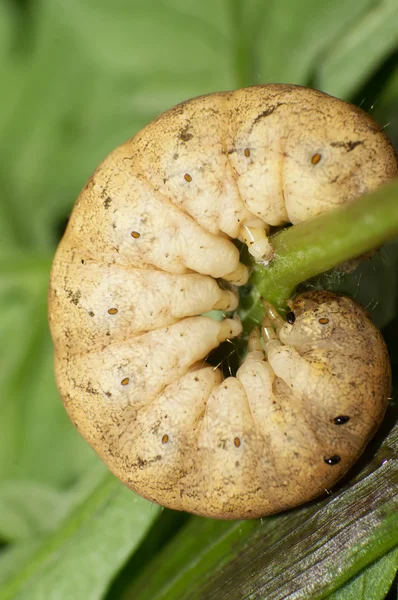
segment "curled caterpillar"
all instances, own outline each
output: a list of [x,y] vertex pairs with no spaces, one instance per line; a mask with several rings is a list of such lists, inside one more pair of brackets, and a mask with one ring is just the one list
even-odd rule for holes
[[[234,238],[245,242],[254,258],[266,264],[273,256],[267,235],[271,226],[303,221],[356,198],[397,175],[396,156],[385,134],[368,115],[351,105],[314,90],[288,85],[266,85],[196,98],[165,112],[133,138],[113,151],[94,173],[79,197],[53,263],[49,296],[49,318],[54,345],[57,384],[71,420],[116,476],[142,496],[168,507],[215,518],[234,519],[260,517],[308,501],[336,483],[358,457],[383,417],[390,388],[390,367],[383,340],[362,309],[353,300],[320,292],[297,298],[285,323],[268,304],[262,329],[251,333],[246,356],[235,377],[224,377],[203,359],[224,340],[240,335],[241,324],[235,317],[216,321],[202,314],[213,309],[235,311],[238,301],[235,286],[246,283],[249,269],[240,262]],[[227,290],[218,286],[219,278],[229,281]]]

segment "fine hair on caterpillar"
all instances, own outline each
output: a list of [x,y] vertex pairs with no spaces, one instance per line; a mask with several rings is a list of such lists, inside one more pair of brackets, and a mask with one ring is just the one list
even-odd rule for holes
[[[245,340],[241,336],[242,324],[235,315],[239,302],[239,289],[249,280],[250,268],[241,257],[243,246],[255,261],[267,266],[273,259],[273,249],[268,237],[271,228],[299,223],[331,210],[377,188],[397,174],[396,154],[382,129],[361,109],[315,90],[289,85],[264,85],[195,98],[166,111],[127,142],[115,149],[94,172],[79,196],[54,259],[49,292],[49,319],[54,346],[57,384],[66,409],[76,427],[111,470],[126,485],[148,499],[171,508],[222,519],[256,518],[304,503],[333,486],[357,460],[384,415],[390,390],[390,366],[383,339],[363,309],[351,298],[314,290],[294,298],[285,320],[265,301],[265,319]],[[212,360],[221,343],[232,346],[229,358]],[[219,321],[205,315],[214,310],[222,314]]]

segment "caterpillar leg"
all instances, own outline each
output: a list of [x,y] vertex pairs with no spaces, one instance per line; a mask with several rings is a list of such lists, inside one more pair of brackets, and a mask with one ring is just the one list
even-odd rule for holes
[[261,336],[265,342],[265,349],[267,353],[267,345],[271,345],[277,348],[283,344],[279,339],[279,333],[285,324],[285,320],[281,317],[270,303],[264,300],[263,302],[266,312],[266,316],[263,321],[261,327],[261,335],[260,334],[260,330],[256,328],[252,330],[248,339],[248,349],[249,353],[260,352],[264,355],[264,351],[261,342]]
[[280,338],[283,329],[285,330],[286,323],[270,303],[264,302],[266,314],[261,327],[261,334],[265,344],[265,352],[268,362],[276,376],[283,380],[290,388],[294,388],[296,392],[303,396],[307,396],[313,394],[319,386],[327,387],[327,372],[326,368],[320,364],[316,366],[301,355],[293,345],[283,343]]
[[285,324],[284,319],[280,316],[272,305],[266,301],[262,301],[265,309],[266,315],[262,323],[261,330],[261,334],[265,344],[265,350],[268,357],[271,348],[278,348],[282,346],[282,343],[279,338],[280,331],[281,331]]
[[248,341],[248,351],[249,353],[254,352],[259,352],[263,353],[263,350],[261,344],[260,334],[259,330],[255,328],[256,329],[253,329],[249,336]]
[[[274,329],[277,334],[278,339],[279,338],[279,334],[282,328],[287,323],[279,314],[273,306],[267,301],[263,300],[263,304],[265,309],[266,314],[266,318],[267,318],[269,322],[268,327],[270,326]],[[271,335],[270,330],[267,335]]]
[[273,250],[267,236],[267,232],[268,230],[263,227],[255,227],[247,225],[243,225],[240,230],[239,239],[247,245],[250,253],[257,261],[267,264],[273,257]]

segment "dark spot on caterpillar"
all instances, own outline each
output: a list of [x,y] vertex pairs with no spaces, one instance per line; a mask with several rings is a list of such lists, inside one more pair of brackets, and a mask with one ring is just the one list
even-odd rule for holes
[[109,208],[112,202],[112,200],[108,195],[104,202],[103,205],[104,203],[104,208],[107,209]]
[[293,324],[294,323],[296,319],[295,314],[293,311],[287,312],[286,319],[289,324]]
[[110,315],[114,315],[118,313],[118,309],[114,308],[110,308],[109,310],[108,308],[108,312]]
[[236,467],[239,467],[240,466],[240,462],[238,461],[236,461],[235,464]]
[[311,163],[314,165],[318,164],[321,159],[321,154],[317,153],[313,155],[311,159]]
[[168,442],[169,440],[169,436],[166,434],[164,434],[161,441],[162,441],[162,444],[164,444]]
[[[92,395],[96,395],[98,392],[98,390],[93,387],[90,380],[87,384],[85,388],[85,390],[86,392]],[[84,389],[84,387],[82,386],[77,386],[81,388],[79,389]]]
[[245,158],[246,157],[250,157],[250,149],[248,148],[247,147],[244,151]]
[[324,458],[324,462],[329,465],[332,466],[337,464],[341,461],[341,457],[337,455],[333,455],[333,456],[328,458]]
[[92,311],[88,311],[90,312],[88,313],[90,317],[94,317],[95,315],[96,314]]
[[329,323],[329,319],[324,317],[319,319],[319,323],[323,325],[323,324],[327,324]]
[[81,259],[81,264],[85,264],[85,263],[84,259]]
[[187,173],[184,175],[184,179],[188,182],[191,182],[192,181],[192,177]]
[[113,395],[109,392],[105,392],[105,394],[107,397],[111,397]]
[[70,300],[70,302],[77,306],[81,297],[81,293],[79,289],[75,292],[71,291],[73,290],[65,289],[67,296]]
[[198,382],[199,380],[198,376],[197,378],[196,376],[194,379],[195,382]]
[[236,448],[240,447],[241,443],[240,439],[237,437],[234,438],[234,443],[235,447],[238,447]]
[[253,122],[253,126],[260,120],[270,115],[274,112],[281,106],[282,106],[286,104],[283,102],[279,102],[276,104],[271,106],[267,109],[258,115],[254,121]]
[[189,134],[189,123],[187,123],[187,124],[180,132],[178,136],[179,140],[183,141],[181,142],[186,142],[193,138],[193,136],[190,132]]
[[121,382],[121,385],[125,386],[128,385],[129,381],[130,381],[128,377],[124,378]]
[[141,238],[140,237],[141,234],[135,231],[132,231],[131,234],[131,236],[135,239]]
[[179,155],[177,152],[173,154],[173,159],[176,160],[178,159]]
[[351,152],[353,150],[359,145],[363,144],[364,143],[363,139],[358,141],[340,142],[331,142],[331,146],[334,147],[339,147],[344,148],[347,152]]
[[350,418],[349,416],[341,415],[333,419],[334,424],[338,425],[342,425],[346,423],[350,420]]

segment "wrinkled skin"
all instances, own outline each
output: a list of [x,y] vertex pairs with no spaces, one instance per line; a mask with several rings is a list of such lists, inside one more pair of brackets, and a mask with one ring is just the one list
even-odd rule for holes
[[295,323],[283,323],[271,309],[260,334],[253,332],[248,353],[236,376],[224,380],[220,371],[206,364],[203,359],[222,341],[241,334],[241,325],[235,318],[217,322],[199,315],[213,309],[232,311],[237,307],[237,292],[219,288],[218,277],[237,285],[247,282],[248,273],[232,240],[236,237],[246,242],[255,259],[265,263],[273,258],[267,235],[269,226],[301,221],[350,201],[397,175],[396,156],[383,131],[362,110],[313,90],[292,86],[269,85],[200,97],[169,110],[112,153],[98,168],[80,195],[54,260],[49,295],[49,318],[54,345],[57,384],[71,420],[116,476],[139,494],[165,506],[215,518],[235,519],[259,517],[311,500],[333,485],[357,459],[383,417],[390,389],[390,367],[383,340],[362,309],[352,300],[319,293],[294,301]]

